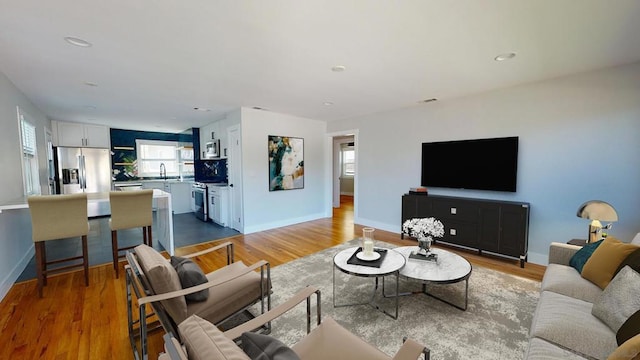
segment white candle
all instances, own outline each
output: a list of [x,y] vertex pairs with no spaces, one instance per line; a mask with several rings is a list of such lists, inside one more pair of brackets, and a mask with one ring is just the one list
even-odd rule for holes
[[373,254],[373,241],[369,239],[365,239],[364,244],[364,252],[365,256],[372,256]]

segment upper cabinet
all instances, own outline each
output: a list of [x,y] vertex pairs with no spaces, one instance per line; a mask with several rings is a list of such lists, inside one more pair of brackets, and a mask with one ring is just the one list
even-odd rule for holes
[[[227,129],[222,127],[223,121],[217,121],[200,128],[200,152],[199,156],[201,159],[222,158],[227,158]],[[211,155],[211,148],[214,148],[213,153],[216,155]],[[210,152],[207,152],[208,148]]]
[[110,134],[108,126],[100,125],[52,121],[52,122],[52,126],[54,134],[53,139],[55,146],[82,147],[105,148],[110,148]]

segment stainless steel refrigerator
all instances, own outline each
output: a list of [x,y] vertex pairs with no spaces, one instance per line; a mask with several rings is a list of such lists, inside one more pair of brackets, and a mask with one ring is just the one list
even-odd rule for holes
[[109,149],[91,148],[79,148],[57,147],[57,169],[60,193],[65,194],[85,192],[90,193],[103,192],[107,192],[111,190],[111,158]]

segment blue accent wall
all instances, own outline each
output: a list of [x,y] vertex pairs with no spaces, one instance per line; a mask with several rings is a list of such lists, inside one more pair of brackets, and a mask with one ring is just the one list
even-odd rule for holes
[[[136,149],[136,139],[151,140],[174,141],[179,142],[192,143],[193,138],[193,134],[185,133],[179,133],[181,134],[117,129],[112,128],[110,132],[112,148],[111,150],[112,158],[112,179],[115,181],[123,181],[138,180],[143,179],[137,176],[136,163],[137,158]],[[124,163],[132,165],[114,165]],[[117,149],[119,148],[130,148],[128,149]]]

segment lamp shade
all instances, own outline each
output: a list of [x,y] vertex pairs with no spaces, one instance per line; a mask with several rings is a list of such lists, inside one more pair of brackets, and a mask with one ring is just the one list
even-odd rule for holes
[[618,216],[616,210],[608,203],[603,201],[597,200],[592,200],[586,202],[580,206],[577,212],[577,217],[593,220],[609,221],[610,222],[618,221]]

